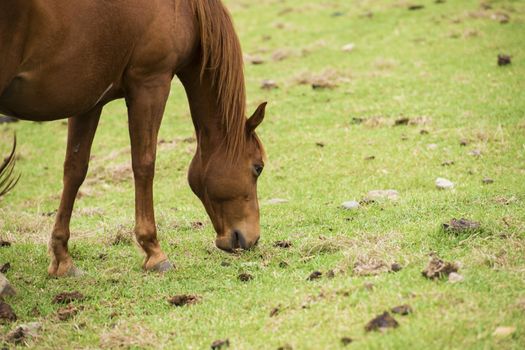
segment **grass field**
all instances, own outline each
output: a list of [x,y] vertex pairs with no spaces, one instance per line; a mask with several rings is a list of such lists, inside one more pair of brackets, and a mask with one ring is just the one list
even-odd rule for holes
[[[90,170],[74,212],[70,250],[76,265],[88,273],[80,279],[48,279],[46,245],[59,199],[66,134],[65,122],[39,123],[22,122],[0,127],[0,154],[8,154],[13,130],[18,134],[20,182],[14,191],[0,201],[0,238],[13,242],[11,247],[0,247],[0,264],[11,262],[7,277],[19,292],[6,300],[19,316],[17,323],[0,326],[3,335],[19,324],[36,321],[44,325],[38,336],[29,341],[28,346],[43,349],[125,348],[206,349],[217,339],[230,339],[230,349],[524,349],[525,339],[525,1],[447,1],[439,4],[429,0],[404,1],[227,0],[246,54],[264,60],[263,64],[245,64],[250,113],[261,101],[269,101],[266,119],[259,131],[270,159],[259,183],[263,237],[256,250],[231,256],[214,248],[215,233],[200,202],[187,185],[186,172],[195,147],[189,110],[181,84],[175,81],[163,123],[155,184],[158,229],[162,247],[176,265],[176,270],[162,276],[141,271],[142,255],[131,239],[134,207],[126,111],[122,100],[106,106],[96,138]],[[432,251],[447,261],[459,263],[462,283],[426,279],[421,275]],[[412,306],[412,315],[395,316],[400,327],[383,332],[365,332],[365,325],[374,317],[402,303]],[[59,321],[53,297],[63,291],[80,291],[86,298],[73,304],[82,309],[71,320]],[[363,199],[370,190],[397,189],[400,199],[364,204],[357,210],[342,210],[341,202]],[[482,228],[457,235],[443,230],[442,224],[456,217],[479,221]],[[193,294],[201,297],[197,304],[173,308],[166,299],[176,294]],[[437,190],[434,181],[441,176],[456,183],[453,190]],[[497,66],[499,53],[512,55],[512,65]],[[260,84],[267,79],[274,80],[278,89],[264,90]],[[516,327],[510,335],[493,334],[498,327]],[[404,269],[394,274],[383,267],[398,262]],[[278,239],[292,242],[288,250],[273,245]],[[237,278],[240,273],[250,273],[254,279],[244,283]],[[314,282],[306,279],[315,270],[324,274]],[[409,118],[408,125],[394,126],[396,119]],[[345,347],[341,338],[349,337],[354,341]],[[408,10],[412,4],[425,5],[422,9]],[[272,204],[275,198],[287,199],[286,203]],[[353,49],[345,51],[341,47],[353,43]],[[326,86],[314,90],[312,84]]]

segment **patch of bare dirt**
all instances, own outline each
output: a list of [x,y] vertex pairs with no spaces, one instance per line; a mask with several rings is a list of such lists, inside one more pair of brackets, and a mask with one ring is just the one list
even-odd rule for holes
[[437,256],[433,255],[430,260],[427,267],[422,272],[423,276],[429,279],[438,279],[442,278],[447,277],[452,273],[458,273],[459,267],[457,264],[443,261]]
[[195,295],[177,295],[168,299],[169,303],[174,306],[179,307],[187,305],[192,305],[197,303],[200,301],[200,297],[199,297]]
[[365,326],[365,330],[368,332],[375,331],[385,331],[389,329],[397,328],[400,324],[391,316],[389,312],[384,312],[384,313],[378,316],[373,319]]
[[52,303],[57,304],[68,304],[75,301],[81,301],[85,299],[84,295],[77,291],[73,291],[75,292],[63,292],[56,295],[53,299]]

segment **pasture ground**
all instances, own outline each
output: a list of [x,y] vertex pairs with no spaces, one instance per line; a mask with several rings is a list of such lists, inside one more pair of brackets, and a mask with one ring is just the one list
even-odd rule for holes
[[[74,212],[70,249],[77,265],[88,273],[81,279],[48,279],[46,244],[59,198],[67,125],[62,121],[41,124],[25,122],[0,127],[0,152],[7,154],[14,129],[18,135],[20,184],[0,202],[0,238],[13,242],[11,247],[0,247],[0,263],[12,264],[6,275],[18,290],[18,296],[6,298],[20,319],[16,323],[0,326],[3,335],[18,324],[35,321],[43,323],[42,332],[27,345],[41,349],[124,348],[206,349],[217,339],[229,339],[231,349],[274,349],[288,345],[295,349],[343,349],[341,338],[352,337],[351,349],[524,349],[525,343],[525,2],[513,1],[401,1],[228,0],[246,54],[264,60],[263,64],[245,64],[250,112],[263,100],[270,101],[266,120],[259,131],[270,158],[259,183],[263,236],[257,250],[232,256],[213,247],[214,233],[203,207],[187,186],[186,173],[195,146],[185,93],[175,80],[161,131],[155,186],[158,229],[163,247],[177,267],[176,271],[161,276],[140,271],[142,257],[131,238],[134,208],[125,105],[121,100],[106,107],[95,141],[90,171]],[[420,275],[433,251],[446,261],[459,262],[463,282],[431,281]],[[400,304],[410,304],[413,314],[395,317],[400,327],[384,332],[365,332],[364,326],[375,316]],[[80,291],[86,299],[73,305],[81,309],[75,317],[60,322],[53,297],[63,291]],[[340,209],[342,201],[363,199],[369,190],[396,189],[400,199],[366,204],[354,212]],[[442,223],[462,217],[479,222],[482,229],[459,234],[444,232]],[[199,295],[198,303],[178,308],[168,304],[167,298],[179,294]],[[440,176],[455,182],[454,190],[437,191],[434,182]],[[512,55],[512,65],[497,66],[497,54]],[[279,89],[261,90],[261,82],[274,79]],[[382,266],[396,262],[404,269],[390,274]],[[508,336],[493,334],[498,327],[516,327]],[[273,245],[278,239],[292,242],[288,250]],[[246,283],[237,279],[240,273],[250,273],[254,278]],[[321,279],[306,281],[313,270],[323,272]],[[392,126],[401,118],[410,118],[408,125]],[[273,198],[287,199],[288,203],[270,204]],[[422,9],[408,10],[411,3],[425,5]],[[354,44],[353,50],[342,51],[343,45]],[[485,177],[495,181],[484,185]]]

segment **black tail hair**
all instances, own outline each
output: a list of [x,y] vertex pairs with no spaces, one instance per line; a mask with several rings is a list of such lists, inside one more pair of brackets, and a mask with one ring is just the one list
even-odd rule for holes
[[4,160],[0,166],[0,197],[1,197],[10,191],[17,183],[20,178],[20,174],[16,177],[12,174],[15,166],[16,160],[15,152],[17,143],[16,142],[16,134],[13,142],[13,147],[10,155],[6,158]]

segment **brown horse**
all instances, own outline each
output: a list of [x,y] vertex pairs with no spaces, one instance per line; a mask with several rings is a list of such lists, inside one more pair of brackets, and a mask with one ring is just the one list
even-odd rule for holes
[[228,12],[219,0],[117,0],[103,1],[81,0],[0,0],[0,112],[26,120],[45,121],[69,117],[67,150],[64,168],[64,188],[49,245],[51,261],[47,272],[53,276],[76,275],[81,271],[75,268],[68,252],[69,224],[77,192],[86,175],[92,142],[103,106],[112,100],[124,98],[127,106],[135,189],[135,236],[146,255],[143,268],[147,270],[166,271],[172,267],[158,242],[154,215],[152,185],[154,174],[158,132],[173,78],[176,74],[185,88],[198,141],[197,150],[190,167],[188,179],[192,189],[202,202],[217,232],[216,245],[223,250],[248,249],[256,244],[260,236],[259,215],[256,182],[263,168],[264,151],[254,131],[264,118],[265,104],[261,105],[248,120],[245,113],[246,98],[240,44]]

